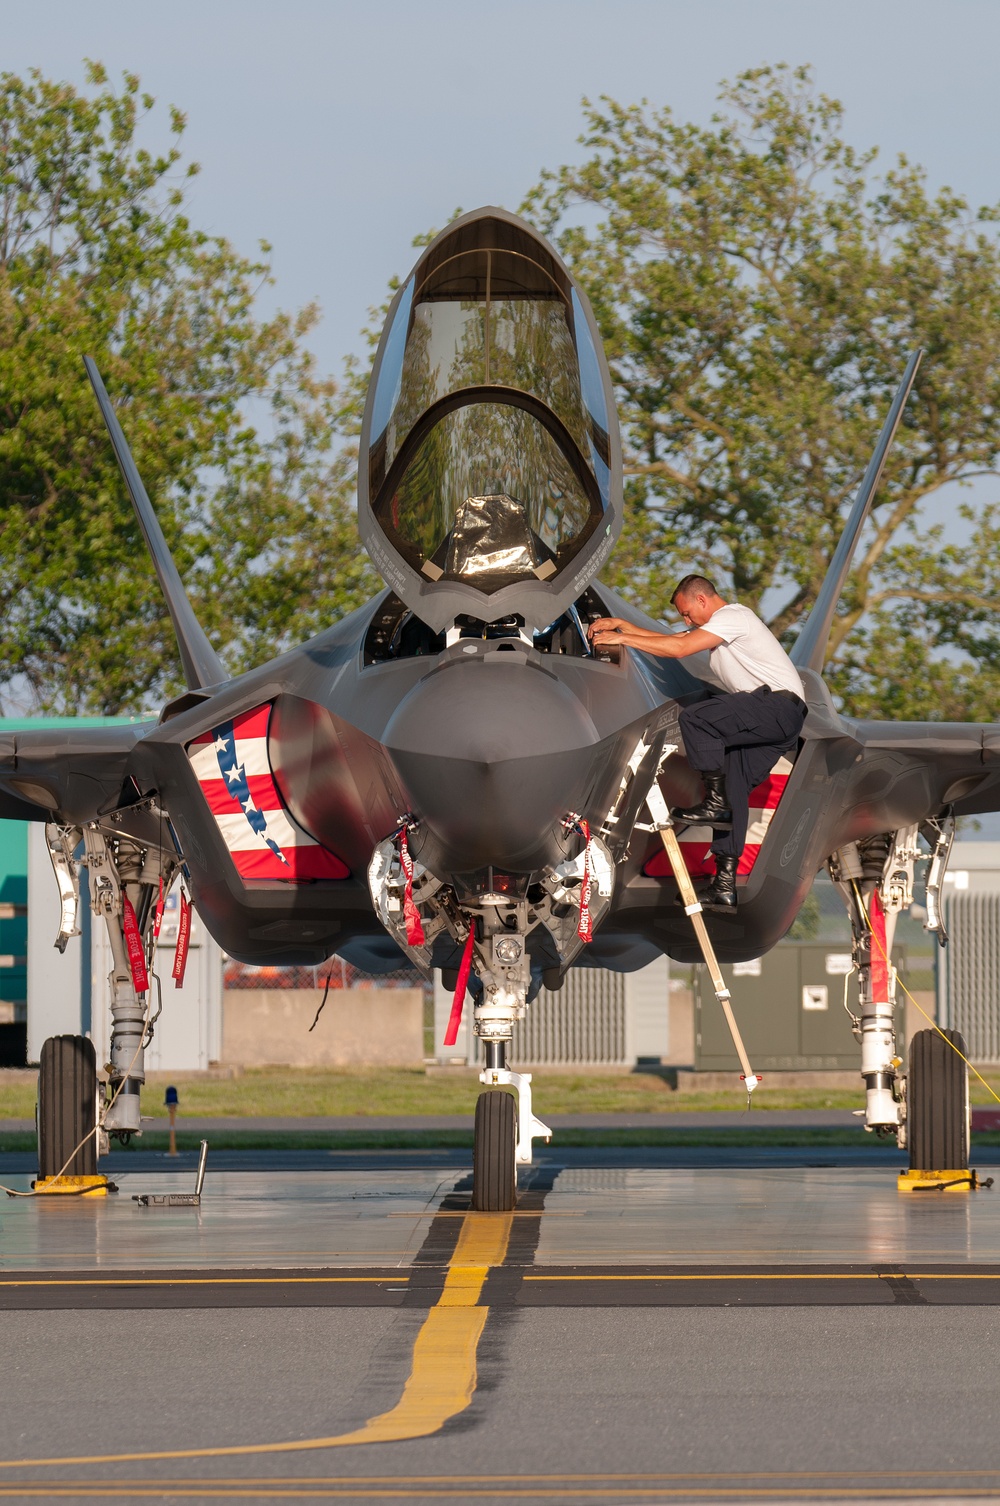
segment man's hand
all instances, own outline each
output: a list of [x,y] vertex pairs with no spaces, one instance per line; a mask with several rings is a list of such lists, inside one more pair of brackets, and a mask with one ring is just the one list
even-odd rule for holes
[[699,627],[683,633],[669,634],[638,627],[622,619],[610,617],[596,620],[588,627],[588,636],[595,647],[614,645],[634,648],[658,657],[671,658],[682,658],[717,647],[722,641],[720,637]]
[[592,643],[619,643],[623,642],[623,635],[631,625],[622,619],[608,617],[598,620],[590,624],[588,631],[588,637]]

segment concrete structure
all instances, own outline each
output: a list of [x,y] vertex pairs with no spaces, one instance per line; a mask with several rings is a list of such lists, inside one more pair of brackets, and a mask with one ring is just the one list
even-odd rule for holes
[[248,1066],[279,1065],[338,1068],[358,1066],[421,1067],[423,1060],[423,991],[419,988],[384,988],[342,989],[331,989],[314,1031],[310,1029],[324,994],[320,989],[231,989],[224,994],[221,1059],[224,1064]]

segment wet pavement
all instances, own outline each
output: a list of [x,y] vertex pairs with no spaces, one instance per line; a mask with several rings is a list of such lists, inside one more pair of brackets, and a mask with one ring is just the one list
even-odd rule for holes
[[[548,1265],[723,1265],[909,1262],[982,1262],[1000,1258],[1000,1189],[970,1194],[899,1194],[896,1187],[898,1154],[875,1165],[801,1165],[760,1164],[712,1165],[726,1154],[704,1149],[700,1166],[628,1165],[629,1151],[616,1151],[617,1164],[571,1165],[553,1155],[537,1161],[549,1184],[533,1261]],[[199,1208],[141,1208],[132,1198],[143,1193],[192,1190],[191,1164],[172,1170],[161,1157],[156,1170],[114,1171],[119,1192],[102,1198],[7,1198],[0,1202],[0,1270],[297,1267],[405,1267],[413,1261],[444,1198],[469,1184],[467,1164],[425,1165],[418,1152],[406,1157],[368,1153],[364,1168],[344,1169],[328,1153],[321,1170],[209,1170]],[[8,1176],[10,1187],[27,1191],[31,1179],[23,1174]]]
[[[0,1421],[0,1498],[186,1502],[312,1500],[652,1502],[987,1498],[1000,1495],[1000,1445],[994,1420],[1000,1383],[1000,1191],[900,1194],[897,1151],[868,1147],[548,1150],[523,1177],[512,1215],[470,1213],[468,1152],[300,1152],[275,1169],[266,1152],[232,1152],[242,1169],[212,1159],[200,1208],[140,1208],[133,1195],[191,1190],[194,1160],[127,1152],[114,1161],[119,1193],[98,1199],[0,1199],[0,1360],[7,1383]],[[30,1177],[5,1157],[7,1185],[26,1191]]]

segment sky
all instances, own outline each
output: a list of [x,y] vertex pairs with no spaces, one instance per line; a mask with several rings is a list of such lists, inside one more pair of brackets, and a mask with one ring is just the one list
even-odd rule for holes
[[478,0],[282,0],[172,0],[168,6],[124,0],[37,0],[3,7],[2,68],[83,83],[83,57],[99,59],[113,72],[135,71],[164,108],[157,118],[166,141],[166,104],[175,104],[189,117],[184,150],[203,167],[189,199],[194,222],[252,254],[261,238],[272,243],[276,288],[264,297],[287,309],[318,300],[325,317],[312,342],[324,370],[336,373],[346,352],[359,350],[368,308],[383,301],[389,276],[404,274],[415,259],[413,236],[448,223],[454,211],[492,203],[515,209],[542,169],[580,159],[581,96],[669,104],[679,118],[708,122],[720,80],[763,62],[812,63],[820,89],[845,103],[847,137],[859,146],[878,145],[888,160],[901,151],[976,203],[1000,200],[999,4],[994,0],[527,0],[509,0],[501,7]]

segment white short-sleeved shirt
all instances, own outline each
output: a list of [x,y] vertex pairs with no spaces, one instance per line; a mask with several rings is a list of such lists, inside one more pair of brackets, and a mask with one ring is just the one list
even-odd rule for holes
[[747,607],[733,603],[722,606],[702,626],[705,631],[721,638],[723,642],[709,652],[707,672],[698,671],[701,676],[728,692],[754,691],[765,685],[774,690],[787,690],[802,698],[803,692],[801,680],[788,655],[764,623]]

